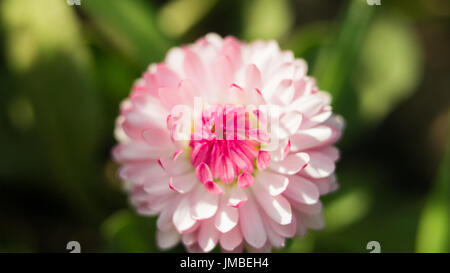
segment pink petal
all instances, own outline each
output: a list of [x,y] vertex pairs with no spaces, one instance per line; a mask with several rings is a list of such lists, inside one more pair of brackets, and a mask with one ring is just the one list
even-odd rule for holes
[[149,145],[157,147],[167,147],[171,144],[170,140],[170,136],[168,132],[165,128],[154,127],[154,128],[144,130],[142,133],[143,138]]
[[298,211],[304,213],[302,214],[307,214],[311,215],[316,214],[320,214],[322,211],[322,204],[320,201],[315,203],[316,204],[309,204],[299,203],[295,201],[291,200],[291,204],[293,208]]
[[172,217],[174,212],[177,207],[178,204],[175,202],[171,202],[168,206],[163,209],[158,217],[157,222],[157,226],[159,230],[164,231],[168,231],[174,228],[174,226],[172,222]]
[[289,184],[285,193],[289,197],[298,202],[309,204],[313,204],[318,202],[319,198],[319,192],[317,187],[310,181],[298,175],[294,175],[289,177]]
[[158,230],[156,235],[158,247],[164,250],[169,249],[173,247],[180,242],[180,234],[177,230],[173,229],[169,231],[164,231]]
[[190,201],[188,197],[184,197],[180,202],[178,206],[173,215],[172,221],[177,230],[181,233],[193,227],[196,222],[191,216],[191,214]]
[[219,173],[214,174],[217,176],[218,175],[222,181],[226,183],[230,183],[233,182],[235,175],[235,170],[232,162],[228,157],[224,156],[222,156],[222,161],[221,159],[222,164],[220,164]]
[[215,227],[212,219],[209,219],[202,222],[198,232],[198,243],[201,249],[205,252],[209,252],[214,249],[218,241],[219,237],[219,232]]
[[192,218],[198,220],[206,219],[214,216],[218,208],[219,197],[220,196],[216,194],[212,194],[205,190],[205,188],[199,185],[194,191],[191,197],[190,203],[191,209]]
[[274,196],[269,195],[267,191],[262,189],[262,187],[254,187],[255,196],[258,201],[259,205],[263,208],[267,215],[271,218],[276,222],[282,225],[289,224],[292,220],[292,216],[291,207],[289,203],[282,195]]
[[307,165],[303,171],[303,172],[309,176],[313,178],[324,178],[329,176],[334,172],[335,168],[335,164],[331,158],[319,152],[313,152],[308,152],[310,159],[308,166]]
[[304,153],[298,153],[294,154],[291,154],[286,157],[283,161],[277,162],[272,162],[269,167],[273,170],[282,174],[286,174],[291,175],[296,173],[305,168],[310,160],[308,154]]
[[275,196],[280,194],[284,192],[288,186],[289,180],[286,176],[267,171],[265,172],[258,173],[256,177],[258,185],[265,189],[270,195]]
[[302,122],[302,116],[301,112],[293,111],[281,116],[279,124],[280,125],[279,138],[285,138],[290,136],[297,132]]
[[210,169],[208,165],[202,162],[196,168],[196,175],[198,179],[201,183],[205,183],[208,181],[212,181],[213,179]]
[[231,251],[235,249],[242,243],[243,237],[239,228],[240,227],[236,227],[231,230],[227,232],[220,235],[220,244],[222,248],[228,251]]
[[170,69],[165,65],[163,64],[157,64],[156,67],[156,72],[155,74],[158,82],[160,86],[165,87],[176,87],[179,81],[179,79],[177,75]]
[[[272,229],[276,232],[284,237],[288,237],[289,238],[294,236],[296,232],[296,225],[298,221],[297,221],[296,217],[292,217],[292,222],[286,225],[282,225],[274,221],[269,221],[269,223]],[[292,210],[292,211],[295,215],[294,210]]]
[[248,198],[247,197],[246,193],[239,187],[232,187],[229,191],[229,195],[228,206],[238,208],[244,204],[245,204]]
[[248,244],[256,248],[260,248],[264,246],[267,240],[267,235],[265,231],[264,225],[256,204],[253,199],[249,199],[246,203],[239,208],[239,221],[242,233],[244,237]]
[[185,156],[182,155],[173,160],[173,156],[163,156],[158,159],[158,161],[161,166],[169,175],[173,176],[177,176],[191,171],[192,167],[192,166],[188,160],[186,160]]
[[276,91],[276,95],[274,99],[275,103],[276,103],[283,106],[286,105],[290,104],[294,96],[295,92],[294,84],[293,84],[292,80],[286,79],[282,80],[278,86]]
[[273,231],[272,227],[269,222],[272,222],[271,219],[267,218],[267,215],[265,220],[267,236],[269,242],[273,247],[277,248],[281,248],[285,246],[285,238],[274,230]]
[[258,153],[257,162],[257,168],[261,171],[265,169],[269,166],[271,158],[270,154],[269,152],[260,150]]
[[204,184],[205,189],[209,191],[209,192],[213,194],[220,195],[223,193],[223,190],[214,182],[210,180],[208,182],[207,180]]
[[252,186],[254,182],[254,180],[253,176],[247,173],[241,173],[238,177],[238,186],[241,188],[246,188]]
[[221,200],[221,204],[215,217],[215,225],[218,230],[223,233],[225,233],[229,231],[234,228],[237,224],[239,215],[237,209],[229,206],[227,204],[228,199],[224,197]]
[[170,188],[180,193],[184,193],[188,192],[193,188],[196,183],[198,183],[197,178],[194,172],[190,172],[192,173],[189,173],[177,176],[171,177],[169,185]]
[[245,88],[248,92],[248,90],[252,90],[256,88],[260,90],[262,82],[261,77],[261,73],[258,68],[253,64],[251,64],[246,67],[245,76],[246,81],[245,85]]
[[323,229],[325,225],[324,219],[322,214],[316,214],[312,215],[302,214],[302,215],[301,219],[305,226],[311,229],[318,230]]
[[291,136],[292,143],[292,147],[293,151],[297,151],[304,150],[315,147],[325,145],[329,142],[326,142],[332,137],[333,131],[330,127],[326,126],[318,126],[312,128],[301,130],[297,133]]

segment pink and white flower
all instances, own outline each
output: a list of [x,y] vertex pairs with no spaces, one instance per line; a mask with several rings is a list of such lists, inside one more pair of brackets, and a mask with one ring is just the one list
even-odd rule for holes
[[[132,204],[141,215],[157,215],[157,242],[161,249],[171,248],[181,241],[189,251],[209,252],[218,245],[226,252],[255,251],[260,252],[283,247],[287,238],[304,235],[307,229],[321,229],[324,225],[320,196],[336,189],[335,164],[340,152],[332,145],[340,138],[343,125],[342,119],[332,114],[329,95],[319,90],[313,78],[307,76],[307,66],[304,60],[295,58],[291,51],[281,51],[276,42],[257,41],[247,44],[230,37],[223,38],[215,34],[208,34],[193,44],[171,49],[163,63],[153,64],[135,84],[129,97],[122,103],[120,115],[117,120],[116,135],[119,142],[112,153],[121,166],[119,175],[124,182]],[[278,110],[275,123],[270,123],[273,116],[264,106],[274,106]],[[203,106],[198,107],[199,98]],[[192,110],[187,112],[178,109]]]

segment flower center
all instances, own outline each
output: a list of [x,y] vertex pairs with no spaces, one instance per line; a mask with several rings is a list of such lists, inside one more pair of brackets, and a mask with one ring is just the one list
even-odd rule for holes
[[196,168],[197,175],[200,181],[207,187],[216,187],[212,183],[221,182],[225,184],[231,184],[236,182],[241,187],[247,187],[253,184],[253,174],[260,151],[261,143],[268,142],[268,136],[264,130],[259,129],[261,120],[256,111],[250,112],[243,106],[238,106],[226,105],[224,106],[213,106],[202,112],[202,116],[195,121],[194,127],[194,131],[191,135],[190,146],[192,147],[191,160],[192,165]]

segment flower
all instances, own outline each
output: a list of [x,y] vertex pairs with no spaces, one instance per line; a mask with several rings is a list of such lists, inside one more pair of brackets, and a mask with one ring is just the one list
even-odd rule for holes
[[181,241],[192,252],[209,252],[219,245],[224,252],[252,251],[261,252],[283,247],[287,238],[304,235],[307,229],[320,229],[324,226],[320,196],[336,189],[335,164],[340,152],[332,145],[340,138],[343,125],[342,118],[332,114],[329,95],[319,90],[314,79],[306,75],[307,66],[304,60],[295,58],[291,51],[281,51],[275,41],[257,41],[247,44],[230,37],[223,38],[215,34],[209,34],[192,44],[170,49],[163,63],[153,64],[135,84],[129,97],[121,105],[121,112],[117,120],[116,135],[119,143],[113,150],[114,157],[121,165],[119,174],[138,213],[145,215],[157,215],[157,242],[161,249],[171,248]]

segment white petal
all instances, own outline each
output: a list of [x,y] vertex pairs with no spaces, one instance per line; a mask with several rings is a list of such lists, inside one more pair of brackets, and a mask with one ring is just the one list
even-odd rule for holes
[[266,229],[268,240],[273,247],[277,248],[281,248],[285,246],[285,237],[281,236],[280,234],[276,232],[271,228],[270,224],[266,224]]
[[196,220],[192,218],[191,214],[190,201],[188,197],[184,197],[180,202],[178,206],[173,215],[172,221],[178,231],[181,233],[193,227],[196,222]]
[[296,227],[297,219],[294,217],[292,217],[292,220],[290,224],[284,225],[279,225],[281,224],[274,222],[276,221],[270,221],[271,228],[279,234],[285,237],[287,237],[289,238],[294,236],[296,231]]
[[195,232],[188,232],[190,233],[186,233],[182,234],[182,241],[184,245],[189,246],[195,243],[197,238],[197,233]]
[[229,231],[234,228],[237,224],[239,216],[237,208],[234,208],[227,205],[228,201],[228,199],[226,196],[222,196],[220,206],[216,214],[215,219],[215,225],[218,230],[223,233],[225,233]]
[[249,197],[249,200],[243,205],[239,209],[239,222],[241,229],[241,231],[247,243],[256,248],[260,248],[264,246],[266,242],[267,238],[263,222],[254,199]]
[[188,192],[194,187],[196,183],[199,183],[196,176],[195,172],[190,172],[192,173],[182,174],[184,175],[175,176],[171,178],[170,186],[175,190],[180,193],[184,193]]
[[218,204],[220,195],[210,193],[202,186],[204,185],[200,185],[193,191],[195,191],[192,195],[190,200],[192,217],[197,220],[207,219],[213,216],[216,212],[218,208]]
[[172,202],[168,203],[168,206],[163,209],[158,217],[157,221],[157,225],[158,229],[163,231],[167,231],[174,228],[172,220],[173,214],[178,204],[177,202]]
[[163,156],[159,158],[159,161],[164,170],[171,176],[175,176],[187,173],[188,172],[193,171],[193,169],[192,165],[186,155],[182,155],[186,153],[184,153],[179,156],[175,159],[172,159],[172,153],[171,152],[170,156]]
[[292,111],[285,114],[280,118],[280,124],[279,133],[278,137],[281,139],[287,138],[297,132],[302,122],[302,114],[296,111]]
[[318,230],[323,229],[325,225],[324,219],[322,214],[321,213],[319,214],[315,214],[311,215],[305,214],[301,214],[301,218],[306,226],[311,229]]
[[304,214],[309,214],[311,215],[316,214],[320,214],[322,211],[322,204],[320,201],[314,204],[309,205],[307,204],[301,203],[291,200],[291,203],[290,203],[293,208]]
[[288,186],[289,180],[286,176],[267,171],[263,171],[265,172],[261,172],[256,175],[256,181],[265,189],[269,192],[270,195],[275,196],[280,194],[285,191],[286,187]]
[[303,169],[307,164],[310,160],[308,154],[304,153],[297,153],[295,154],[290,154],[282,161],[277,162],[273,161],[269,166],[271,169],[279,173],[291,175],[296,173]]
[[316,203],[319,199],[319,193],[318,189],[315,184],[305,178],[298,175],[294,175],[289,177],[289,184],[285,194],[289,197],[298,202],[308,204],[312,204]]
[[243,189],[237,186],[235,186],[230,190],[229,195],[228,206],[235,207],[237,208],[244,204],[247,200],[247,196]]
[[308,153],[310,157],[310,160],[308,164],[303,171],[305,173],[309,176],[313,178],[324,178],[329,176],[334,172],[335,168],[335,164],[330,157],[327,156],[319,152],[313,151]]
[[174,247],[180,240],[180,233],[175,229],[173,229],[169,231],[165,231],[157,230],[157,242],[158,246],[162,249],[168,249]]
[[212,250],[213,250],[217,243],[219,238],[219,232],[215,227],[212,219],[209,219],[202,222],[198,232],[198,243],[200,247],[204,252],[208,252]]
[[231,251],[235,249],[242,243],[243,237],[239,228],[240,227],[236,227],[226,233],[221,234],[220,237],[220,243],[222,248],[228,251]]
[[283,225],[291,223],[292,217],[291,207],[289,203],[282,195],[274,196],[269,195],[263,188],[258,186],[255,184],[253,188],[257,200],[262,209],[266,212],[266,214],[276,222]]
[[326,126],[317,126],[309,129],[301,130],[297,133],[291,136],[292,151],[297,151],[304,150],[315,147],[327,144],[327,141],[333,136],[333,131],[330,127]]

